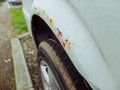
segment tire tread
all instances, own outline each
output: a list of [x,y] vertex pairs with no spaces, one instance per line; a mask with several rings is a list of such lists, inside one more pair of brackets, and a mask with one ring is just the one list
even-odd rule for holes
[[92,90],[85,80],[77,71],[72,63],[70,59],[62,48],[59,44],[54,42],[50,40],[46,40],[46,41],[41,42],[39,46],[46,50],[48,54],[49,55],[50,55],[57,68],[58,68],[60,73],[62,74],[60,75],[64,77],[63,78],[65,81],[68,88],[68,90]]

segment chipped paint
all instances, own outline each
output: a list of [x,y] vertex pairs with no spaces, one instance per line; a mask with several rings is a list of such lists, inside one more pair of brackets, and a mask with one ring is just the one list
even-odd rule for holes
[[37,15],[40,15],[40,12],[37,12]]
[[68,38],[64,40],[62,39],[62,35],[63,36],[61,31],[57,28],[57,37],[64,49],[66,47],[70,48],[71,44],[71,43]]
[[53,19],[51,17],[47,16],[45,9],[44,11],[43,9],[42,14],[44,17],[44,18],[47,22],[47,24],[49,24],[52,28],[53,24]]
[[50,22],[51,27],[53,24],[53,19],[50,18],[49,20]]
[[57,31],[57,37],[64,49],[65,46],[65,43],[62,39],[62,32],[57,28],[58,33]]
[[66,47],[67,45],[68,47],[69,49],[71,44],[68,38],[65,40]]

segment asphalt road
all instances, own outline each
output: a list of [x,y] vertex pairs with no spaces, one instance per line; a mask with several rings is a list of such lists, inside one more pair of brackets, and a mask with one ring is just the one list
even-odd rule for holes
[[0,7],[0,90],[15,90],[15,84],[14,80],[15,80],[14,74],[13,63],[12,57],[11,46],[10,38],[8,36],[8,28],[9,30],[8,24],[9,16],[9,12],[8,8],[7,3],[5,3],[1,6]]

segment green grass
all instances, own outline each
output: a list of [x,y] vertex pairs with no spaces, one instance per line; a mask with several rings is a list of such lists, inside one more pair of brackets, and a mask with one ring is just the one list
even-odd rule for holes
[[14,30],[17,34],[19,34],[23,33],[27,31],[27,27],[24,17],[22,10],[22,8],[10,8],[9,10],[10,12],[11,20]]
[[0,6],[2,6],[2,2],[0,2]]

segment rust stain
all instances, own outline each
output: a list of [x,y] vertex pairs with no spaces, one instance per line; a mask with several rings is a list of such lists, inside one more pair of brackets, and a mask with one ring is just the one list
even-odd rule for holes
[[57,37],[64,49],[66,47],[70,48],[71,44],[70,40],[68,38],[64,40],[62,39],[62,35],[63,36],[61,31],[57,28]]
[[49,20],[50,22],[51,27],[53,24],[53,19],[50,18]]
[[70,48],[71,43],[70,42],[68,38],[65,40],[66,47],[67,46]]
[[46,12],[47,11],[43,10],[43,14],[45,14],[46,15],[46,19],[49,21],[51,26],[53,25],[53,19],[48,16],[47,17]]
[[57,32],[57,37],[63,47],[65,47],[65,43],[62,39],[62,33],[57,27],[58,34]]
[[41,15],[39,14],[41,13],[37,12],[38,15]]

